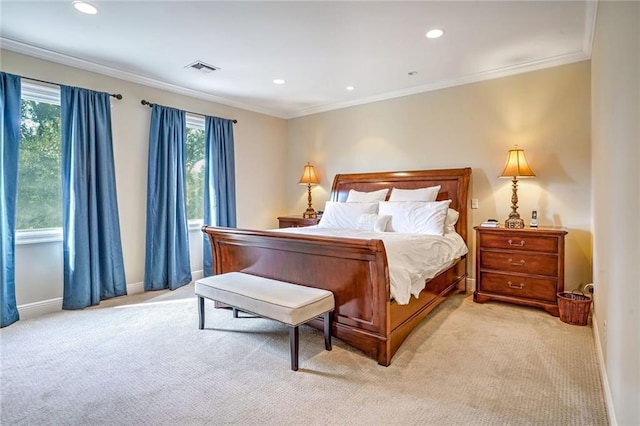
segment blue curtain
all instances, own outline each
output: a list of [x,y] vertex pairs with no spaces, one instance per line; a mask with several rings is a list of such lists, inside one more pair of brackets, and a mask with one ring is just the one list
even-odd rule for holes
[[184,111],[157,105],[153,105],[149,138],[147,199],[146,250],[144,288],[148,291],[168,288],[173,290],[192,281],[189,252],[188,229],[186,206],[185,156],[186,146],[186,115]]
[[61,85],[62,175],[64,280],[63,297],[63,309],[78,309],[98,304],[101,300],[126,294],[126,283],[121,244],[112,143],[110,100],[109,94]]
[[[225,227],[236,227],[236,202],[233,124],[232,120],[207,116],[205,122],[205,169],[204,192],[204,223]],[[212,253],[209,239],[205,233],[203,244],[203,276],[213,275]]]
[[14,75],[0,72],[0,150],[1,155],[0,172],[0,192],[2,192],[1,209],[1,235],[0,260],[2,268],[2,279],[0,297],[0,327],[5,327],[19,320],[15,294],[15,222],[18,170],[21,105],[21,77]]

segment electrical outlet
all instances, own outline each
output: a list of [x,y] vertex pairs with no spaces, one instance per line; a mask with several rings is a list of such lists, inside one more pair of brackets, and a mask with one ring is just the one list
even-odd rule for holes
[[478,199],[472,199],[471,202],[471,208],[473,209],[477,209],[479,208],[479,204]]

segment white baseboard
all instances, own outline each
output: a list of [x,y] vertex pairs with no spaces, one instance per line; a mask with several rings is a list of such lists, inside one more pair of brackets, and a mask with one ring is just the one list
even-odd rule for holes
[[138,283],[133,283],[127,284],[126,289],[127,287],[127,295],[131,295],[141,293],[145,292],[144,291],[144,283],[142,282],[136,282]]
[[609,422],[610,426],[616,426],[618,425],[616,417],[609,383],[606,368],[603,352],[598,330],[598,323],[595,312],[592,317],[592,327],[595,343],[598,359],[603,387],[603,389]]
[[466,280],[466,290],[467,294],[472,294],[475,290],[476,282],[475,278],[467,277]]
[[21,320],[30,319],[51,313],[58,312],[62,310],[62,297],[41,301],[25,304],[17,306],[19,316]]
[[[35,318],[43,315],[62,311],[62,297],[19,305],[17,307],[20,319],[23,320]],[[127,284],[127,295],[139,294],[144,292],[144,283],[142,282],[133,283]],[[192,279],[194,281],[203,277],[203,273],[202,269],[197,271],[192,271]]]
[[197,271],[192,271],[192,282],[193,282],[199,279],[203,278],[203,270],[199,270]]

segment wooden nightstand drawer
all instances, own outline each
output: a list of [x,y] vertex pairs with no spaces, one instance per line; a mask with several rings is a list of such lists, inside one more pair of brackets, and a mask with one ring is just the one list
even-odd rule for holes
[[523,233],[515,233],[503,232],[500,234],[480,234],[480,245],[485,248],[490,248],[514,250],[536,251],[539,252],[558,253],[558,239],[554,237],[536,236]]
[[552,278],[546,279],[526,276],[492,273],[483,273],[482,278],[482,290],[483,292],[541,300],[552,302],[556,302],[557,280]]
[[558,267],[557,256],[550,254],[535,253],[535,254],[513,251],[509,252],[485,250],[480,253],[480,268],[509,272],[538,275],[545,275],[555,277],[558,273]]

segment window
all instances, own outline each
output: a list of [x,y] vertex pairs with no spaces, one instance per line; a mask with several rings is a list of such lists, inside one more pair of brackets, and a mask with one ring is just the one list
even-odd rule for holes
[[186,188],[187,217],[191,225],[198,227],[202,222],[204,216],[203,212],[204,208],[204,197],[205,141],[205,122],[203,117],[187,114],[186,119],[186,166],[185,170]]
[[61,143],[60,93],[59,88],[22,82],[22,93],[18,177],[16,219],[16,229],[32,236],[35,230],[41,231],[39,237],[61,233],[52,228],[62,228]]

